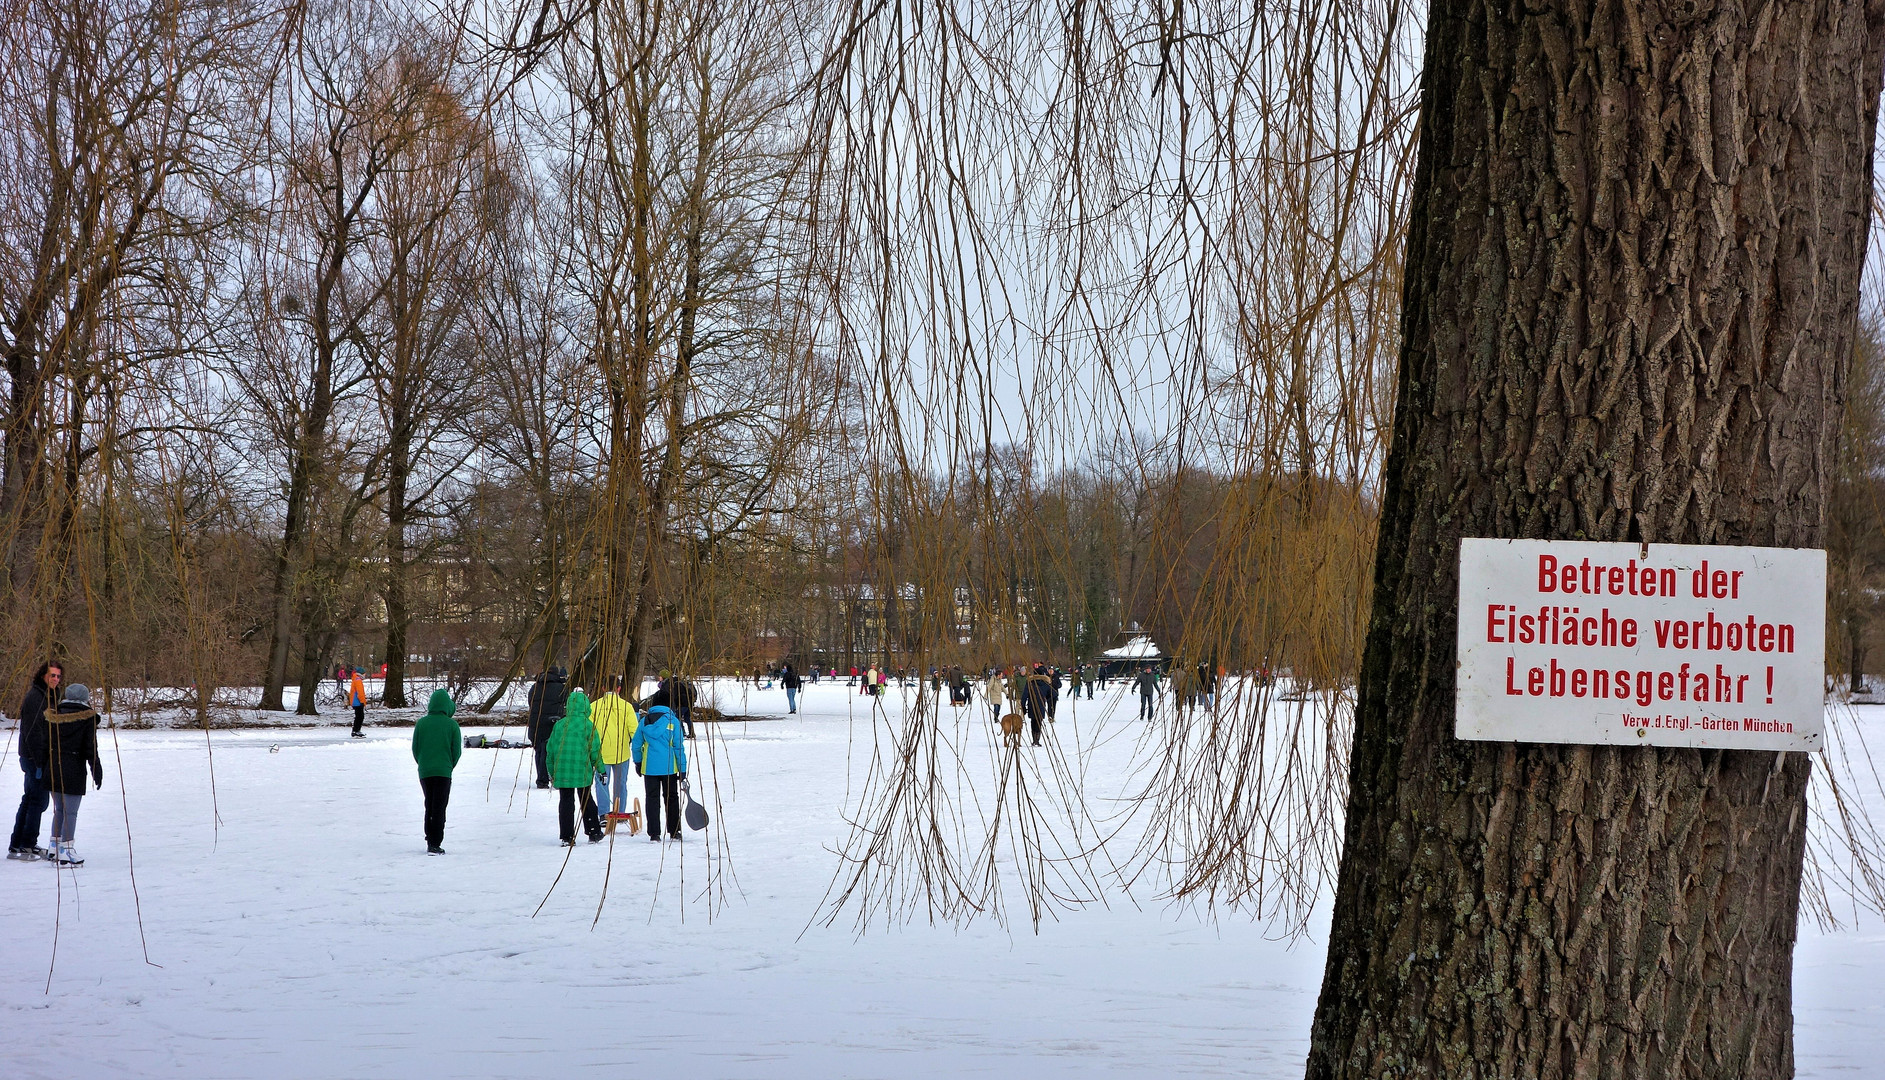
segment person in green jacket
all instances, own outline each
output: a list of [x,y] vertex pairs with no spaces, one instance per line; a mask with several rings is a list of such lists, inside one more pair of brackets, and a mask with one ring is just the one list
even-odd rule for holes
[[576,805],[579,796],[584,830],[591,843],[600,842],[603,833],[591,787],[604,767],[600,737],[590,717],[591,704],[585,693],[577,689],[568,696],[565,715],[552,730],[547,754],[551,782],[559,791],[559,834],[565,846],[574,846]]
[[412,749],[424,798],[424,830],[428,854],[443,855],[442,841],[453,772],[462,754],[463,744],[460,728],[454,718],[455,703],[449,693],[442,689],[432,692],[426,713],[415,725],[412,738]]

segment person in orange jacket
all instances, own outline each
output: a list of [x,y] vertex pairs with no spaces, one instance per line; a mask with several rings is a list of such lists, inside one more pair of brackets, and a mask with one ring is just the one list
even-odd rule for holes
[[351,735],[357,738],[364,737],[362,730],[366,700],[366,694],[363,677],[357,669],[352,676],[348,692],[348,702],[354,710],[354,718]]

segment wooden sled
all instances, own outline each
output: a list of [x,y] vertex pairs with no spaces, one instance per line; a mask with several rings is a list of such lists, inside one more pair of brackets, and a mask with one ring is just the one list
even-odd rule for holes
[[637,796],[632,803],[633,809],[626,814],[618,816],[612,814],[605,817],[604,826],[606,834],[612,835],[616,832],[618,825],[626,826],[630,835],[635,835],[643,832],[643,817],[640,801]]

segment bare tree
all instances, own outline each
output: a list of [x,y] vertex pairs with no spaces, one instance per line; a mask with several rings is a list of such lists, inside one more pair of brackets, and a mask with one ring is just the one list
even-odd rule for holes
[[368,363],[385,431],[384,603],[386,612],[384,705],[406,707],[405,683],[411,610],[412,527],[473,450],[464,424],[479,377],[474,329],[469,325],[480,277],[489,267],[484,244],[502,196],[491,188],[505,185],[491,131],[468,87],[454,84],[452,43],[419,41],[399,60],[402,80],[430,87],[398,121],[415,129],[382,189],[384,229],[368,258],[387,261],[374,272],[386,281],[384,329],[371,336],[377,345]]
[[219,168],[237,148],[226,138],[244,80],[239,66],[252,59],[262,15],[244,15],[218,4],[121,4],[75,0],[11,0],[0,13],[7,32],[0,56],[0,204],[5,207],[0,263],[0,344],[8,382],[0,472],[0,518],[5,520],[8,622],[26,656],[45,650],[63,610],[79,503],[78,478],[98,446],[89,420],[97,401],[110,401],[147,346],[132,327],[145,306],[189,302],[189,283],[171,275],[167,257],[189,257],[220,222],[222,190]]
[[[367,2],[338,1],[311,11],[274,107],[273,162],[281,196],[271,214],[250,296],[260,369],[243,376],[255,406],[276,414],[273,429],[285,452],[286,482],[281,538],[270,583],[275,612],[269,631],[261,708],[280,710],[297,630],[319,620],[323,596],[308,576],[311,526],[342,468],[334,423],[346,397],[368,381],[377,349],[371,335],[395,280],[387,271],[407,263],[411,253],[454,208],[452,201],[429,209],[420,221],[403,222],[397,243],[374,258],[377,243],[387,240],[386,186],[414,149],[454,116],[432,109],[439,83],[425,65],[411,62],[410,42],[399,33],[402,14]],[[303,684],[325,659],[303,648]],[[296,711],[311,714],[315,703],[305,695]]]

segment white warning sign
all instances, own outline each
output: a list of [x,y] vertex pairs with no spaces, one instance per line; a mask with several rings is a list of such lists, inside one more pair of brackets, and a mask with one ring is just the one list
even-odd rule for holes
[[1456,736],[1476,740],[1816,751],[1823,743],[1825,556],[1821,550],[1558,541],[1467,539],[1461,545]]

